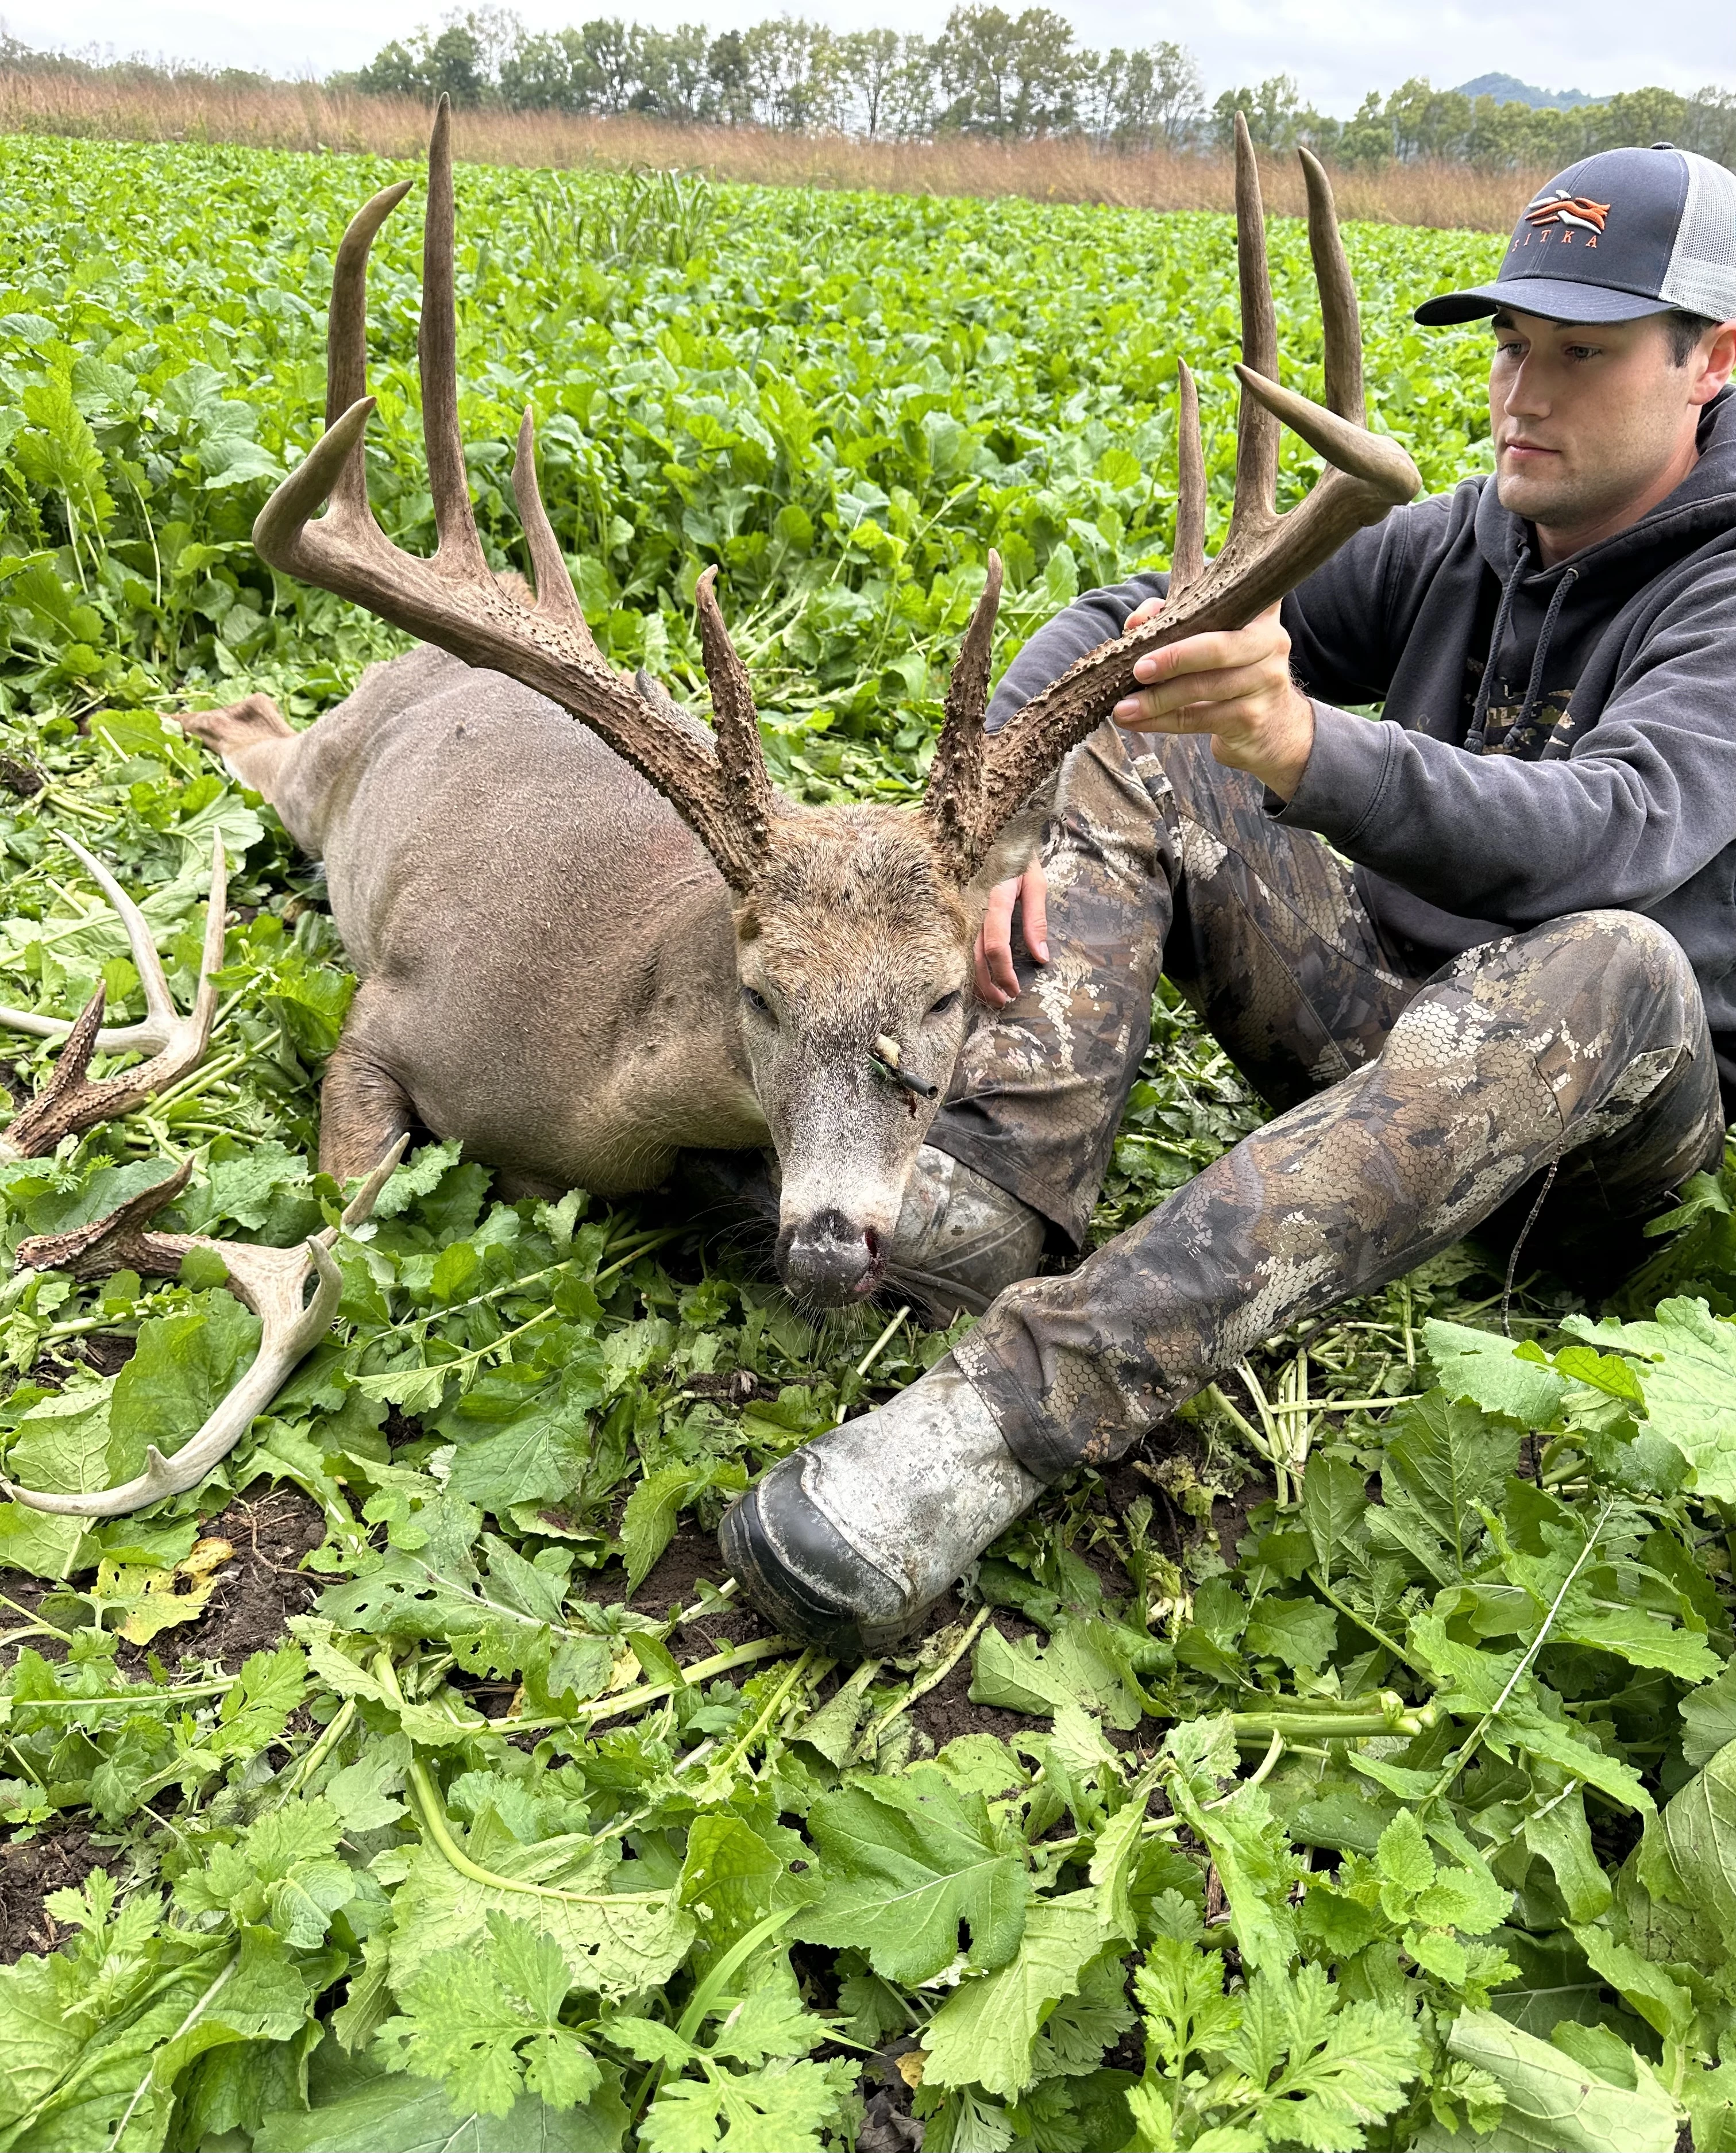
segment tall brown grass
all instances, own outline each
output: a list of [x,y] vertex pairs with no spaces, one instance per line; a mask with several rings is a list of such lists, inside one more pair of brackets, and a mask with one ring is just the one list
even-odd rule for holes
[[[497,165],[590,168],[679,167],[721,180],[932,195],[1002,196],[1169,211],[1230,209],[1233,178],[1227,158],[1157,150],[1121,155],[1068,137],[1008,145],[961,137],[899,143],[739,128],[680,126],[640,115],[586,116],[486,109],[457,115],[456,149],[461,158]],[[0,133],[57,135],[127,140],[218,142],[305,151],[417,157],[425,148],[429,113],[418,101],[332,92],[316,84],[233,88],[196,79],[129,82],[98,76],[0,69]],[[1333,176],[1339,210],[1344,216],[1407,225],[1503,231],[1546,174],[1417,163]],[[1267,206],[1280,215],[1303,212],[1300,173],[1288,157],[1272,160],[1265,176]]]

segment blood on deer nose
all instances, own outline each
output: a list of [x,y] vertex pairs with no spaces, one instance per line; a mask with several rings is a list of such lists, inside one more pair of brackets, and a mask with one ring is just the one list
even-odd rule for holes
[[787,1289],[799,1298],[826,1306],[843,1305],[871,1293],[878,1285],[884,1265],[880,1235],[872,1229],[855,1225],[835,1208],[829,1208],[783,1229],[777,1242],[776,1260],[779,1274]]

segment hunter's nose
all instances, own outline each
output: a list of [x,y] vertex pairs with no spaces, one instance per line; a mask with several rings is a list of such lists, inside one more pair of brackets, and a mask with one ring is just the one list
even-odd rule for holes
[[879,1237],[873,1229],[854,1224],[835,1208],[829,1208],[781,1230],[776,1249],[777,1268],[785,1286],[799,1298],[827,1306],[842,1305],[871,1292],[878,1284],[882,1265]]

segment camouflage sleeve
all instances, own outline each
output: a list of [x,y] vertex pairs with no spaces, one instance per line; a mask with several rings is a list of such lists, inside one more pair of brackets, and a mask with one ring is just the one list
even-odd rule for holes
[[997,730],[1038,692],[1092,650],[1121,634],[1129,614],[1147,598],[1167,593],[1168,574],[1147,570],[1118,585],[1088,592],[1050,620],[1027,642],[1003,674],[987,714],[987,730]]

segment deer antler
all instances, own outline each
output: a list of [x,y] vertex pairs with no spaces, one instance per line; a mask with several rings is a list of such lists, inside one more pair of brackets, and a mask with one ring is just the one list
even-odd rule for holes
[[[192,1011],[184,1017],[176,1012],[149,924],[104,864],[63,832],[62,839],[94,874],[122,919],[146,1000],[147,1016],[137,1025],[106,1031],[100,1028],[106,994],[100,985],[79,1018],[72,1023],[0,1008],[0,1024],[42,1036],[65,1036],[66,1045],[46,1088],[15,1117],[0,1142],[0,1159],[38,1157],[53,1152],[64,1137],[125,1114],[195,1068],[205,1053],[217,1005],[213,975],[222,965],[227,883],[226,863],[221,835],[213,838],[212,869],[198,988]],[[88,1082],[85,1075],[93,1051],[153,1047],[152,1058],[98,1083]]]
[[[1414,496],[1422,482],[1413,461],[1393,440],[1366,430],[1357,301],[1324,170],[1306,149],[1300,151],[1307,193],[1310,244],[1323,316],[1327,409],[1278,385],[1277,334],[1256,165],[1244,120],[1236,119],[1236,211],[1244,360],[1236,369],[1242,386],[1233,509],[1226,543],[1208,568],[1203,562],[1206,482],[1194,383],[1185,364],[1180,368],[1180,466],[1174,574],[1161,617],[1092,651],[1025,705],[997,734],[981,737],[984,698],[974,688],[952,695],[924,807],[966,876],[980,866],[997,833],[1034,786],[1135,687],[1134,660],[1189,634],[1245,625],[1318,568],[1354,532]],[[1300,505],[1280,517],[1275,503],[1281,420],[1325,459],[1329,467]],[[993,568],[970,643],[999,581]]]
[[[229,1290],[261,1319],[260,1348],[248,1370],[196,1433],[170,1458],[149,1445],[145,1472],[115,1489],[85,1494],[63,1494],[27,1489],[0,1478],[0,1490],[14,1500],[41,1511],[89,1517],[116,1517],[193,1488],[232,1450],[302,1357],[330,1327],[342,1294],[342,1277],[329,1253],[339,1233],[364,1222],[409,1141],[406,1135],[387,1153],[346,1207],[338,1227],[328,1227],[297,1249],[282,1249],[149,1229],[145,1222],[179,1197],[190,1176],[191,1162],[99,1221],[59,1235],[36,1237],[19,1244],[20,1267],[67,1270],[82,1279],[124,1269],[156,1275],[176,1275],[189,1250],[214,1250],[227,1265]],[[317,1280],[314,1293],[304,1307],[302,1295],[310,1275]]]
[[590,727],[664,797],[699,837],[733,888],[745,891],[761,863],[777,797],[765,774],[746,675],[708,590],[699,600],[706,667],[720,715],[716,750],[618,674],[602,659],[580,608],[536,483],[533,415],[526,410],[519,433],[512,481],[533,571],[536,597],[530,600],[489,569],[475,523],[458,422],[450,110],[441,97],[430,141],[419,353],[424,440],[439,544],[431,559],[416,558],[392,545],[373,519],[368,497],[363,434],[375,400],[366,391],[366,277],[368,251],[380,225],[409,190],[405,181],[374,196],[351,221],[334,265],[329,318],[326,431],[307,458],[277,488],[253,526],[254,546],[269,564],[363,605],[396,626],[477,666],[498,671],[546,696]]

